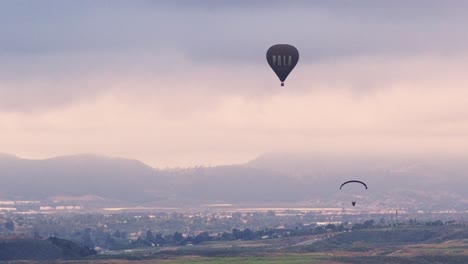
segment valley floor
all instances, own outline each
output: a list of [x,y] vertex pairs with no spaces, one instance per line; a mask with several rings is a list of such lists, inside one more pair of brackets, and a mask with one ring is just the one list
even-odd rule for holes
[[320,264],[359,263],[401,263],[405,264],[446,263],[468,263],[468,231],[466,227],[439,227],[417,228],[406,227],[391,229],[369,229],[350,232],[331,233],[321,237],[312,236],[272,239],[257,241],[246,241],[210,242],[194,246],[169,247],[163,248],[152,247],[129,250],[106,252],[88,259],[78,260],[39,262],[41,261],[11,261],[7,263],[16,264],[62,263],[69,264],[154,264],[186,264],[190,263],[225,264],[237,263],[256,264],[278,264],[282,263],[299,264],[307,264],[316,263]]

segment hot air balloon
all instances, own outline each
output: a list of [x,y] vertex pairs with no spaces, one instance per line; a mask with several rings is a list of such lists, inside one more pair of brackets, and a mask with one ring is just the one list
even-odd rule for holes
[[[363,182],[358,180],[351,180],[347,181],[341,184],[340,189],[339,187],[340,191],[345,185],[352,183],[357,183],[362,185],[366,188],[364,189],[368,189],[367,185]],[[353,201],[351,202],[354,207],[356,205],[356,201]]]
[[281,86],[284,86],[284,82],[296,65],[299,59],[299,53],[297,49],[293,46],[288,44],[278,44],[271,46],[268,50],[266,54],[266,58],[268,63],[273,70],[281,81]]

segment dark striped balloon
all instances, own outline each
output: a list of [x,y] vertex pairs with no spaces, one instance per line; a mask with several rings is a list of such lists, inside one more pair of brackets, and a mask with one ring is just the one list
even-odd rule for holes
[[266,58],[268,63],[273,70],[281,81],[281,86],[284,86],[284,82],[296,65],[299,59],[299,53],[297,49],[293,46],[288,44],[278,44],[271,46],[268,50],[266,54]]

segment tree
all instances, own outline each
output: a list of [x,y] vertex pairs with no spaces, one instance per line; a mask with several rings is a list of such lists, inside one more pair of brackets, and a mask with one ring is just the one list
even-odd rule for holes
[[228,241],[236,239],[234,238],[236,237],[232,234],[233,233],[223,232],[221,236],[221,240],[224,241]]
[[153,243],[158,244],[161,246],[165,244],[166,243],[166,239],[162,236],[163,235],[158,233],[155,237]]
[[242,239],[243,235],[241,231],[236,228],[235,227],[232,231],[232,233],[234,237],[237,241],[237,239]]
[[210,239],[209,233],[205,231],[206,232],[203,232],[199,234],[194,238],[193,243],[195,244],[199,244],[206,241],[209,241]]
[[322,233],[323,233],[324,229],[322,226],[318,226],[315,228],[315,232],[319,234]]
[[92,242],[91,235],[92,228],[86,228],[82,233],[84,234],[81,237],[82,240],[84,245],[92,247],[94,246]]
[[153,242],[154,238],[154,237],[151,230],[149,228],[146,233],[146,240],[152,242]]
[[255,234],[251,229],[247,228],[242,232],[243,241],[244,240],[254,240],[255,238]]
[[375,222],[372,218],[371,220],[368,220],[363,223],[364,228],[367,228],[372,226],[376,223]]
[[176,231],[173,235],[173,238],[175,242],[179,244],[179,243],[183,241],[184,237],[183,236],[180,232]]

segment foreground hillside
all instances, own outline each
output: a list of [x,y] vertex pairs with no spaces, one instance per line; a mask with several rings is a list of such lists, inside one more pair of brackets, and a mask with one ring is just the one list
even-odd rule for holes
[[62,259],[81,259],[90,256],[95,255],[97,252],[86,247],[82,247],[70,241],[56,238],[50,238],[48,239],[6,239],[0,240],[0,260],[48,260],[46,261]]

